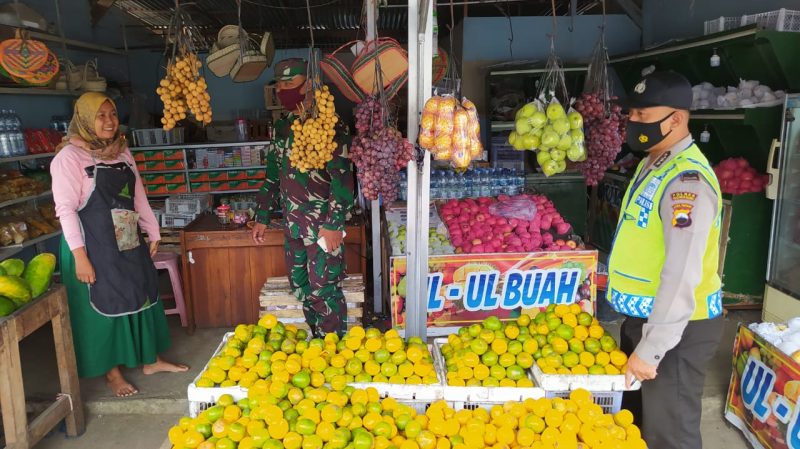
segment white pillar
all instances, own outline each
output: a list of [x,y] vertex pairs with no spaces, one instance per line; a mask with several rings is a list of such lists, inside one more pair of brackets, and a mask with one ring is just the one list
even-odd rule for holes
[[[407,336],[419,336],[424,339],[427,335],[427,297],[428,249],[430,166],[431,160],[430,153],[426,151],[420,168],[413,159],[408,165],[407,226],[407,285],[405,330]],[[416,142],[418,133],[420,114],[425,102],[431,96],[432,70],[432,16],[433,6],[431,0],[408,0],[408,50],[409,58],[407,134],[409,141]]]

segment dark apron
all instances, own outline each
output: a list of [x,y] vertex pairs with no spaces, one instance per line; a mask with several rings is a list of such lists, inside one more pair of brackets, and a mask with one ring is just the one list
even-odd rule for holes
[[135,211],[134,200],[136,177],[128,163],[99,164],[95,161],[94,166],[86,168],[87,174],[94,179],[94,188],[86,203],[78,212],[81,223],[87,255],[96,272],[96,282],[89,286],[90,304],[100,314],[111,317],[134,314],[155,304],[158,299],[157,271],[138,227],[138,215]]

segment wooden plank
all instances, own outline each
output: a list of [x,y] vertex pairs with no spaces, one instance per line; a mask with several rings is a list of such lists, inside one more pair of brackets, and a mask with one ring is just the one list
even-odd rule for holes
[[[201,300],[194,301],[194,312],[197,325],[201,327],[218,327],[232,324],[230,310],[228,306],[231,300],[229,284],[231,280],[230,268],[228,264],[230,249],[196,249],[192,251],[194,263],[192,264],[191,273],[192,294]],[[234,278],[234,282],[238,282],[238,278]]]
[[[292,309],[274,310],[270,310],[262,308],[261,310],[265,313],[271,314],[275,316],[279,319],[286,318],[304,318],[303,309]],[[364,310],[360,307],[347,307],[347,316],[352,317],[361,318]]]
[[6,444],[6,449],[29,449],[27,418],[22,372],[19,350],[19,340],[16,326],[12,325],[0,326],[1,341],[0,348],[0,409],[2,413],[3,425]]
[[59,309],[57,314],[52,321],[52,325],[61,392],[70,402],[71,410],[66,416],[65,422],[67,435],[73,437],[83,434],[85,430],[85,423],[84,412],[73,342],[66,291],[64,287],[60,287],[53,296],[53,300]]
[[727,249],[730,238],[729,234],[730,230],[732,214],[732,205],[730,200],[723,200],[723,205],[722,222],[720,234],[720,243],[718,269],[718,276],[724,281],[724,276],[723,274],[725,263]]
[[164,442],[161,445],[159,449],[171,449],[173,446],[169,440],[169,438],[166,438]]
[[[284,292],[279,295],[271,295],[265,296],[263,295],[259,297],[259,304],[261,307],[268,306],[287,306],[299,303],[298,299],[290,292]],[[364,292],[344,292],[345,302],[350,303],[364,303]],[[270,292],[274,294],[275,292]]]
[[[30,425],[30,436],[29,443],[31,446],[35,445],[63,420],[71,415],[70,404],[69,399],[65,396],[61,396],[42,413],[33,420]],[[73,437],[78,435],[69,435]]]
[[[262,295],[267,295],[271,292],[279,292],[282,294],[289,290],[289,279],[285,276],[269,277],[264,284],[264,288],[262,291]],[[364,290],[363,277],[359,274],[350,274],[342,282],[342,287],[343,291],[354,292],[363,292]]]
[[194,304],[191,279],[190,274],[190,261],[188,257],[190,253],[186,250],[185,237],[185,233],[182,229],[180,233],[181,245],[181,270],[184,298],[187,316],[187,332],[189,335],[193,335],[196,327]]
[[257,305],[256,297],[252,296],[250,286],[253,278],[256,274],[250,265],[248,254],[251,250],[248,248],[232,248],[227,250],[228,254],[229,278],[228,284],[229,290],[228,303],[229,323],[255,323],[258,319]]

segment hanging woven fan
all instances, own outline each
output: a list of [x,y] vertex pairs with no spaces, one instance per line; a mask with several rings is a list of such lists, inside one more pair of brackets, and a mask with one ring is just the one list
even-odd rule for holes
[[13,77],[12,79],[19,84],[40,87],[48,86],[57,76],[60,70],[60,65],[57,57],[53,53],[48,51],[48,57],[46,63],[36,70],[31,73],[29,77],[23,78]]
[[438,49],[438,55],[433,58],[433,68],[432,84],[435,85],[439,83],[443,79],[447,72],[448,63],[449,59],[448,55],[440,46]]
[[238,1],[238,16],[239,22],[238,31],[239,55],[230,72],[230,78],[235,82],[246,82],[258,79],[268,65],[267,58],[260,50],[259,45],[252,40],[242,27],[241,12],[241,1]]
[[6,40],[0,43],[0,65],[10,76],[21,78],[28,78],[36,70],[43,66],[47,61],[49,52],[45,44],[39,41],[28,39],[23,33],[18,30],[15,38]]

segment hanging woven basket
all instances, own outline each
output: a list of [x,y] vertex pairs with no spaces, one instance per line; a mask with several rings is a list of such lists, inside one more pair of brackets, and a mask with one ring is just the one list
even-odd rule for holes
[[26,38],[18,30],[15,38],[0,42],[0,65],[10,76],[25,79],[32,76],[33,72],[40,68],[47,63],[49,51],[44,43]]
[[433,58],[433,68],[432,84],[435,85],[439,83],[445,76],[447,71],[448,63],[449,59],[447,54],[440,46],[438,49],[438,55]]
[[11,78],[19,84],[28,86],[43,87],[47,87],[54,83],[60,70],[60,65],[57,57],[50,51],[46,63],[36,70],[26,79],[14,77]]

